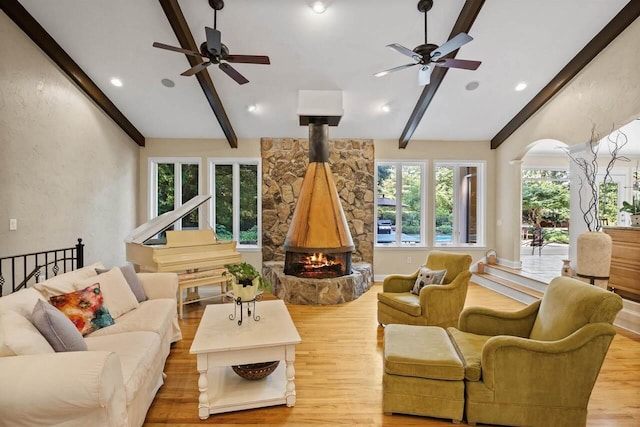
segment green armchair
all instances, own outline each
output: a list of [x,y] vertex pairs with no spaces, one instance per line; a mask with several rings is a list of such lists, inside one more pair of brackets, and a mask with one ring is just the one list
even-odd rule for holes
[[517,312],[507,313],[484,308],[470,307],[461,312],[458,329],[451,327],[446,330],[463,361],[465,369],[465,412],[469,424],[483,423],[505,425],[550,426],[585,426],[588,401],[615,331],[612,323],[622,307],[622,300],[618,295],[567,277],[558,277],[551,282],[541,300]]
[[393,324],[423,325],[444,327],[457,325],[459,315],[464,306],[466,298],[468,285],[471,275],[469,269],[472,259],[470,255],[439,251],[431,251],[428,256],[425,264],[427,268],[434,270],[447,269],[443,285],[428,285],[421,289],[419,296],[410,292],[418,276],[418,271],[411,275],[391,275],[386,277],[383,283],[383,291],[378,294],[378,322],[382,325]]

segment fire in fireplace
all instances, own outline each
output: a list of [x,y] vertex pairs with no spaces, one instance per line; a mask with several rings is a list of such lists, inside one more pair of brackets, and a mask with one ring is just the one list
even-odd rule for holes
[[321,252],[307,253],[298,253],[292,252],[285,264],[285,270],[291,275],[308,278],[330,278],[339,277],[350,273],[351,267],[351,252],[338,253],[334,254],[326,254]]

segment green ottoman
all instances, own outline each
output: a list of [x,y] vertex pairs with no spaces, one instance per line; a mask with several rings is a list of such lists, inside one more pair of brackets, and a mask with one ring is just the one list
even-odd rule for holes
[[451,419],[454,423],[458,423],[463,419],[464,397],[464,367],[445,329],[438,327],[391,324],[386,326],[384,340],[383,401],[383,412],[388,413],[400,413]]

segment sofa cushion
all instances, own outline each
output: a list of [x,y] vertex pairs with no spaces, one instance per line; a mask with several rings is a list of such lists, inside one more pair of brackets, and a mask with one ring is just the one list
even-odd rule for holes
[[464,369],[461,361],[445,330],[439,327],[391,324],[385,328],[384,347],[384,370],[388,374],[410,377],[415,377],[440,380],[462,380],[464,376]]
[[421,316],[421,309],[419,297],[410,292],[396,293],[385,292],[383,293],[377,293],[378,301],[393,308],[401,311],[413,316]]
[[63,312],[73,323],[83,336],[101,328],[114,324],[113,319],[104,305],[99,283],[96,283],[81,290],[65,294],[53,296],[50,299],[51,304]]
[[492,336],[479,335],[461,331],[455,328],[451,327],[446,330],[461,359],[464,365],[465,375],[465,379],[471,381],[479,381],[481,377],[482,373],[481,367],[482,349],[485,343]]
[[68,317],[54,306],[40,299],[35,305],[32,316],[32,322],[56,352],[67,351],[87,351],[87,346],[82,336],[78,330]]
[[[132,264],[129,263],[123,266],[119,267],[132,292],[133,292],[138,302],[142,302],[148,299],[142,284]],[[99,275],[108,271],[110,271],[106,269],[96,269],[96,271]]]
[[104,304],[113,318],[116,319],[128,312],[138,307],[138,302],[119,267],[114,267],[108,271],[97,276],[88,278],[78,281],[75,285],[79,290],[94,283],[98,282],[103,295]]
[[443,283],[447,270],[432,270],[426,267],[421,267],[418,272],[418,274],[414,285],[411,291],[414,295],[419,295],[422,288],[428,285],[435,284],[439,285]]
[[78,281],[89,277],[93,277],[97,276],[95,269],[105,267],[100,263],[96,263],[89,266],[52,277],[40,283],[34,284],[32,287],[41,293],[45,300],[47,300],[52,296],[73,292],[79,289],[73,285]]
[[107,351],[114,352],[119,356],[126,393],[127,404],[131,403],[145,383],[161,376],[165,358],[160,350],[160,337],[155,333],[142,331],[100,336],[92,336],[85,338],[89,351]]
[[38,300],[44,300],[44,297],[35,289],[31,288],[27,288],[0,298],[0,313],[10,311],[14,311],[30,320],[32,312],[35,305]]
[[51,346],[32,323],[25,317],[13,311],[8,311],[4,313],[0,313],[0,357],[28,355],[55,352]]
[[138,308],[129,312],[118,318],[114,325],[96,331],[91,334],[90,337],[118,334],[126,332],[141,331],[148,331],[157,333],[160,337],[162,342],[162,348],[166,356],[169,352],[171,343],[180,339],[181,335],[177,322],[176,300],[172,299],[156,299],[152,300],[148,300],[140,304]]

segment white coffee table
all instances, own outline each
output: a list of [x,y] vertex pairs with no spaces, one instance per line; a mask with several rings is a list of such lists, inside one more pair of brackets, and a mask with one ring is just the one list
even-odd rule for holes
[[[200,419],[206,419],[212,414],[274,405],[285,404],[290,407],[295,406],[296,396],[294,376],[295,345],[302,341],[283,301],[277,300],[256,302],[255,314],[261,318],[258,322],[246,314],[246,305],[242,305],[245,311],[242,325],[238,325],[237,320],[230,320],[229,316],[234,313],[234,304],[207,305],[189,352],[197,355],[197,369],[199,373],[198,388],[200,392],[198,409]],[[241,378],[229,366],[272,361],[281,360],[277,369],[265,379],[252,381]]]

